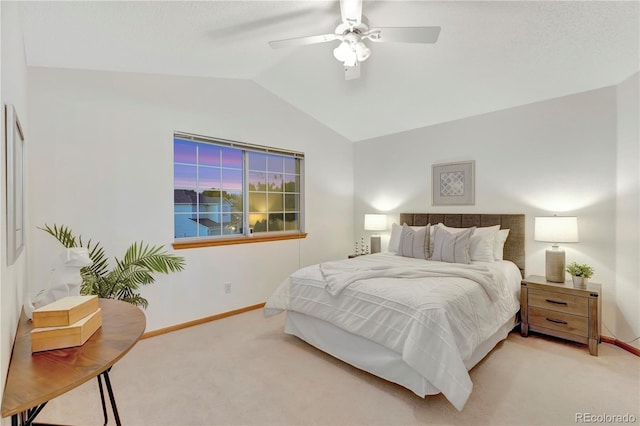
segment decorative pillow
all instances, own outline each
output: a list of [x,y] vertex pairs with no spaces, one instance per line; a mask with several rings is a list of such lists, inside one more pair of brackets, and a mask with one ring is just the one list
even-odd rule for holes
[[441,227],[435,227],[434,234],[434,249],[430,260],[447,262],[452,263],[462,263],[466,264],[470,263],[470,256],[469,252],[471,236],[475,230],[475,226],[455,233],[451,233]]
[[[469,253],[470,255],[470,260],[475,261],[493,262],[495,258],[496,243],[495,239],[500,227],[498,224],[494,226],[484,227],[477,227],[471,236]],[[458,228],[448,227],[440,222],[437,226],[451,233],[458,233],[471,228]]]
[[400,236],[402,231],[402,227],[396,223],[393,223],[392,226],[391,230],[391,234],[388,247],[388,251],[393,253],[397,253],[400,240]]
[[413,229],[407,225],[403,224],[398,247],[397,255],[416,258],[429,259],[429,254],[430,224],[424,227],[420,227],[418,230]]
[[506,240],[509,234],[509,229],[501,229],[495,234],[494,249],[494,260],[503,260],[504,246]]
[[[388,251],[394,253],[398,253],[398,248],[400,241],[400,237],[402,230],[402,226],[396,223],[393,223],[392,226],[391,234],[388,247]],[[408,227],[415,231],[425,228],[424,226],[410,226]],[[431,247],[433,244],[432,238],[433,234],[433,227],[431,227],[430,235],[431,243]]]

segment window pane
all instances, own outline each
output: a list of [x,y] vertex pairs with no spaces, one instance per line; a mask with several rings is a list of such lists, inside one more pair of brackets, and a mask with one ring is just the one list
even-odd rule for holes
[[216,167],[198,167],[198,189],[218,189],[221,187],[220,174],[220,168]]
[[227,200],[230,206],[230,212],[238,212],[243,213],[243,200],[242,191],[236,191],[238,192],[230,191],[222,191],[222,197]]
[[249,212],[267,212],[267,202],[266,193],[256,192],[249,192]]
[[213,145],[207,144],[199,144],[198,151],[198,165],[215,166],[220,166],[221,147]]
[[211,236],[222,235],[221,214],[215,213],[209,213],[205,214],[201,214],[198,219],[199,229],[199,235],[204,236]]
[[253,233],[262,232],[267,232],[267,214],[250,214],[249,219],[249,224],[250,228],[253,228]]
[[230,167],[242,169],[243,167],[243,159],[242,150],[233,148],[223,147],[221,148],[222,154],[222,166],[226,167]]
[[269,173],[268,178],[268,183],[269,189],[267,189],[271,192],[282,192],[283,190],[283,176],[284,175],[280,174]]
[[196,216],[189,214],[183,214],[176,213],[174,216],[174,238],[182,238],[197,237],[197,223],[192,219]]
[[200,212],[203,213],[220,212],[221,194],[220,190],[205,190],[200,195]]
[[222,171],[222,188],[228,190],[242,191],[243,174],[242,170],[234,169],[228,169],[224,168]]
[[174,164],[174,188],[183,188],[194,189],[196,188],[197,174],[197,167],[177,164]]
[[196,164],[196,148],[197,144],[195,142],[178,139],[174,139],[174,163],[181,163]]
[[298,209],[298,198],[299,198],[297,194],[285,194],[285,205],[284,207],[285,211],[297,211]]
[[285,230],[298,230],[299,228],[298,214],[296,213],[286,213],[284,217],[285,217]]
[[183,206],[188,206],[189,210],[182,210],[185,211],[194,211],[195,207],[197,203],[197,193],[193,190],[178,189],[174,189],[174,203],[177,207],[178,205]]
[[280,212],[284,210],[284,201],[283,194],[279,193],[268,193],[268,211],[273,212]]
[[284,178],[284,191],[287,192],[300,192],[299,189],[299,183],[300,181],[299,176],[293,175],[285,174],[283,180]]
[[270,213],[269,216],[268,227],[268,231],[283,231],[284,229],[284,214],[282,213]]
[[268,155],[267,166],[268,166],[267,170],[270,172],[283,172],[284,168],[284,166],[283,157],[278,155]]
[[291,157],[284,157],[284,169],[285,173],[295,174],[299,174],[300,173],[299,166],[300,162],[295,158]]
[[223,235],[229,235],[242,234],[243,232],[242,226],[243,226],[243,214],[232,213],[227,216],[225,216],[225,220],[223,224]]
[[266,172],[249,172],[249,191],[266,191],[267,188],[266,183]]
[[249,169],[255,171],[267,171],[266,163],[267,155],[263,153],[251,152],[248,153],[249,157]]

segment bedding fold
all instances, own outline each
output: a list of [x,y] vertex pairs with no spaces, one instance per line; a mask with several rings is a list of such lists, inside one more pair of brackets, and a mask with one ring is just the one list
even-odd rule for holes
[[377,265],[361,267],[351,265],[347,265],[343,262],[328,262],[320,265],[320,271],[326,283],[326,289],[333,296],[337,296],[346,288],[356,281],[377,278],[402,278],[445,277],[461,277],[469,279],[480,284],[491,300],[496,300],[499,296],[493,283],[494,277],[486,266],[478,265],[452,264],[431,264],[419,267],[397,267],[386,265]]

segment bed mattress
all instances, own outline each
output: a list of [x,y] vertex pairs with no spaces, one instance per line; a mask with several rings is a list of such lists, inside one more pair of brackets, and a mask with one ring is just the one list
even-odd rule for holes
[[[294,273],[278,287],[265,306],[265,315],[272,315],[284,311],[301,314],[324,322],[341,331],[361,338],[385,349],[391,354],[397,354],[404,364],[424,379],[424,386],[413,386],[408,388],[420,395],[442,392],[456,408],[462,409],[473,388],[467,369],[477,362],[478,353],[486,352],[485,343],[490,341],[493,348],[497,336],[506,337],[505,328],[513,326],[513,319],[519,308],[520,270],[510,261],[475,262],[471,265],[447,264],[397,256],[391,253],[380,253],[305,267]],[[345,276],[360,278],[343,280],[337,291],[332,292],[327,271],[336,271],[345,270]],[[294,331],[296,314],[291,321],[287,320],[289,331],[308,341],[312,340],[307,329]],[[473,278],[476,270],[492,277],[489,282]],[[396,383],[386,372],[371,372]],[[413,271],[395,277],[391,270]],[[367,363],[367,359],[356,362],[345,360],[364,369],[359,363]],[[467,269],[460,277],[454,272],[461,269]],[[453,272],[448,274],[443,270],[450,266]],[[325,350],[325,345],[311,343]],[[425,273],[432,266],[435,272]]]

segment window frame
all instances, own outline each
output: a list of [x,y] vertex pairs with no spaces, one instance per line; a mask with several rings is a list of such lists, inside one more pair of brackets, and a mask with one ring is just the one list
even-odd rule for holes
[[[236,141],[199,135],[178,131],[174,131],[172,143],[174,147],[177,139],[242,150],[242,198],[243,232],[238,234],[225,234],[214,236],[200,236],[179,238],[175,236],[175,218],[174,221],[174,240],[173,249],[192,248],[225,245],[262,242],[306,238],[307,234],[305,230],[304,193],[305,182],[304,173],[304,153],[295,151]],[[292,158],[299,162],[298,215],[298,229],[294,230],[264,231],[266,232],[253,233],[249,225],[250,208],[249,203],[249,151],[267,154],[272,154]],[[176,163],[175,156],[173,160],[174,174],[174,182],[173,189],[175,194],[175,167]],[[175,217],[175,200],[173,213]]]

